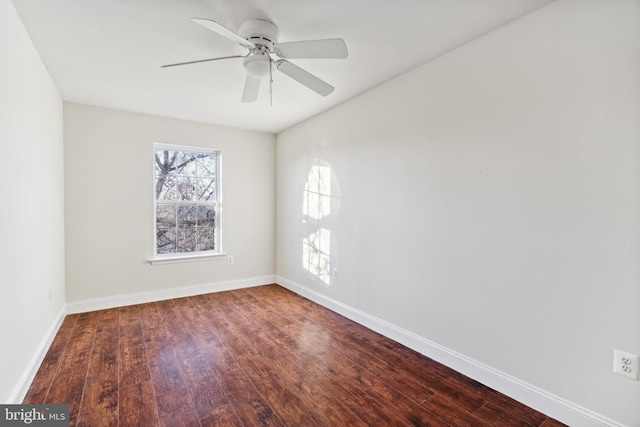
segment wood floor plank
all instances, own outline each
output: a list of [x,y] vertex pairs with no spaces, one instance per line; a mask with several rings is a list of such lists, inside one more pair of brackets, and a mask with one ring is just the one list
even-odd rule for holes
[[438,394],[421,404],[446,422],[448,426],[463,427],[488,427],[492,425],[485,422],[471,413],[465,410],[455,402],[450,401],[443,397]]
[[156,426],[377,426],[530,426],[558,427],[562,424],[424,356],[277,285],[270,285],[66,316],[28,393],[24,403],[69,403],[71,425]]
[[67,349],[60,364],[60,369],[56,372],[54,380],[44,403],[59,404],[69,404],[70,425],[75,427],[86,381],[86,376],[96,331],[96,326],[99,316],[99,311],[79,314],[72,332]]
[[151,377],[147,357],[139,307],[136,305],[119,308],[119,426],[158,426],[159,422],[154,390],[151,381]]
[[566,427],[565,424],[562,423],[556,420],[551,418],[547,418],[541,425],[541,427]]
[[124,387],[137,384],[151,380],[142,326],[139,311],[137,305],[120,310],[119,341],[119,369],[120,385]]
[[195,409],[203,425],[210,424],[215,421],[220,423],[220,425],[243,425],[235,410],[227,398],[224,391],[219,387],[211,387],[203,386],[199,389],[193,388],[189,390],[191,394]]
[[164,327],[164,323],[157,303],[148,303],[140,306],[141,317],[143,333],[145,337],[145,349],[148,360],[150,375],[156,396],[185,388],[184,380],[181,375],[173,349],[168,345],[169,339],[168,335]]
[[541,424],[531,424],[514,416],[513,413],[502,410],[489,402],[484,405],[479,409],[473,412],[473,415],[480,419],[485,421],[495,427],[533,427]]
[[134,427],[138,426],[155,427],[160,425],[155,396],[152,385],[150,380],[144,380],[142,381],[132,382],[119,386],[119,427]]
[[83,396],[78,416],[78,425],[93,426],[103,425],[107,426],[118,425],[118,403],[119,399],[118,392],[119,384],[118,361],[119,329],[117,309],[100,311],[96,328],[96,332],[89,362]]
[[63,355],[67,348],[74,327],[78,316],[76,313],[65,317],[57,333],[56,338],[52,343],[46,354],[36,375],[39,380],[33,382],[23,400],[24,404],[43,404],[59,368]]
[[[539,426],[546,421],[547,416],[526,406],[519,402],[491,389],[490,394],[487,398],[487,404],[473,413],[485,420],[493,422],[495,413],[500,414],[497,418],[502,417],[502,414],[508,414],[508,418],[525,424],[523,425]],[[487,415],[486,411],[491,411]]]
[[157,401],[158,411],[161,426],[172,427],[193,427],[200,426],[201,424],[194,407],[187,388],[179,388],[163,394],[156,397]]

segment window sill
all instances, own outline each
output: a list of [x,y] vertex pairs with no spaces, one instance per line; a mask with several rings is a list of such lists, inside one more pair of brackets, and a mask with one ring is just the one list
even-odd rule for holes
[[216,259],[224,259],[227,255],[224,253],[217,253],[213,254],[209,254],[187,255],[182,256],[160,257],[152,258],[147,261],[152,265],[157,265],[179,263],[200,261],[204,261]]

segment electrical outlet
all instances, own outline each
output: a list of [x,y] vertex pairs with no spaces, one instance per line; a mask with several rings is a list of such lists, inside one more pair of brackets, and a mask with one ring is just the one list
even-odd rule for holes
[[639,374],[640,356],[632,354],[616,349],[614,352],[614,363],[613,367],[614,373],[639,381]]
[[335,280],[339,279],[338,278],[338,268],[334,268],[332,271],[332,278]]
[[234,263],[234,257],[230,255],[227,258],[227,264],[231,265],[232,264]]

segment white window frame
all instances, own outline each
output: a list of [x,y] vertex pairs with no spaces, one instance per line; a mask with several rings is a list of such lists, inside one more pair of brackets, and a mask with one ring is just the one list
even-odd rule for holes
[[[153,206],[153,256],[149,260],[151,265],[185,262],[215,259],[223,259],[226,255],[222,249],[222,187],[221,182],[222,168],[221,151],[218,149],[162,143],[154,143],[152,149],[152,186]],[[215,189],[216,199],[213,204],[215,205],[214,250],[163,254],[157,254],[157,208],[158,202],[156,198],[156,176],[155,153],[159,150],[166,150],[190,152],[211,154],[216,153],[215,174]],[[194,202],[183,202],[186,204],[191,204]],[[175,201],[176,204],[180,204],[180,201]]]

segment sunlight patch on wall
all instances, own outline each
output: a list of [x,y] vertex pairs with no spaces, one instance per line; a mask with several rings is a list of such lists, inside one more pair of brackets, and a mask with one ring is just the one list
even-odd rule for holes
[[302,201],[303,222],[307,227],[308,233],[302,240],[302,264],[304,269],[322,283],[326,285],[331,285],[332,233],[326,222],[331,213],[332,203],[332,168],[322,160],[319,165],[314,165],[310,167],[304,187]]
[[329,286],[331,277],[330,270],[331,266],[330,249],[331,233],[329,229],[321,228],[303,239],[303,267],[310,273]]
[[310,169],[303,193],[303,215],[309,218],[319,220],[328,216],[331,212],[331,168],[328,166],[320,166],[314,165]]

